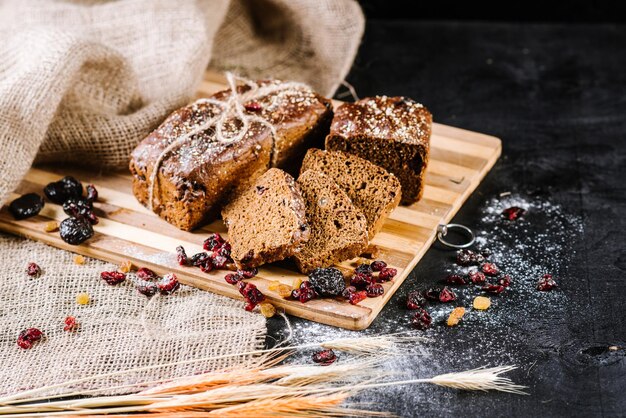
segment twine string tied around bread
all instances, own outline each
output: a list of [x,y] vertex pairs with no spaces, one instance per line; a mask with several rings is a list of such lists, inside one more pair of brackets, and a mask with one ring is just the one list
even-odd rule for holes
[[[280,92],[299,90],[311,91],[311,87],[303,83],[295,82],[284,82],[272,83],[262,86],[252,80],[238,76],[228,71],[226,77],[230,91],[225,101],[212,98],[201,98],[195,103],[206,103],[216,106],[219,110],[218,114],[199,124],[188,132],[174,140],[160,153],[150,174],[149,191],[149,207],[152,211],[154,207],[154,191],[158,183],[158,173],[161,165],[166,156],[196,135],[213,128],[214,132],[210,139],[225,144],[235,143],[243,139],[250,129],[252,123],[256,122],[268,128],[271,132],[274,142],[276,137],[276,127],[266,119],[260,116],[251,114],[246,112],[246,104],[274,94],[269,109],[279,107],[281,98]],[[235,121],[239,121],[241,125],[234,134],[229,136],[225,131],[224,126]],[[238,81],[248,86],[248,90],[240,93],[237,88]]]

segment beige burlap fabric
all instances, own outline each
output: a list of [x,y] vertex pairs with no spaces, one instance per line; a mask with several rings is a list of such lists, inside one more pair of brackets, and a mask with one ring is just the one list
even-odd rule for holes
[[[249,77],[275,77],[308,82],[322,93],[330,95],[347,72],[357,51],[364,24],[359,6],[352,0],[182,0],[176,1],[154,0],[94,1],[0,0],[0,203],[4,203],[34,161],[87,164],[88,166],[125,167],[133,147],[169,113],[191,99],[207,66],[235,71]],[[245,313],[239,303],[188,288],[171,298],[161,297],[148,301],[129,287],[110,288],[99,281],[98,272],[115,267],[91,260],[88,266],[73,266],[69,254],[23,240],[3,237],[0,241],[0,361],[0,392],[5,393],[95,373],[252,348],[263,342],[264,322],[258,315]],[[38,326],[48,335],[44,343],[29,351],[18,350],[15,341],[21,327]],[[62,330],[62,319],[75,312],[84,326],[78,335],[67,335]],[[40,279],[27,279],[22,272],[27,261],[39,261],[46,272]],[[198,369],[189,366],[147,373],[140,378],[186,374]],[[77,291],[92,291],[95,304],[79,309],[73,301]],[[226,365],[205,363],[201,369]]]

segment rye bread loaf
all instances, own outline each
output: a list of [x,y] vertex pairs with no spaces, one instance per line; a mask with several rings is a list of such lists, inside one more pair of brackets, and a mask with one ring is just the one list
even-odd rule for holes
[[344,103],[336,110],[330,132],[325,141],[326,149],[342,151],[357,155],[382,167],[397,177],[402,187],[402,204],[410,204],[419,200],[423,194],[425,170],[428,162],[432,124],[432,115],[424,106],[408,98],[398,97],[377,96],[362,99],[354,103]]
[[238,268],[251,268],[290,257],[299,251],[303,243],[309,239],[310,230],[306,220],[304,200],[293,177],[280,169],[272,168],[256,180],[254,184],[231,201],[222,211],[222,216],[228,229],[229,241],[232,247],[231,255]]
[[383,168],[357,156],[338,151],[324,151],[317,149],[309,149],[303,161],[301,171],[312,170],[322,172],[334,180],[337,184],[350,198],[353,204],[362,211],[367,220],[368,236],[370,240],[379,232],[388,216],[399,204],[401,197],[401,187],[397,178]]
[[304,273],[308,273],[318,267],[327,267],[339,262],[353,258],[362,253],[367,248],[367,226],[366,219],[362,212],[354,206],[348,196],[331,178],[320,172],[308,170],[299,175],[298,182],[306,205],[306,215],[311,231],[309,239],[302,248],[293,258],[299,270]]
[[[162,124],[138,145],[131,155],[130,170],[133,176],[133,192],[138,200],[170,223],[186,231],[216,219],[231,196],[235,196],[250,185],[271,166],[286,167],[297,174],[302,156],[310,146],[322,144],[332,118],[332,108],[330,102],[302,84],[276,81],[261,81],[252,86],[248,85],[237,88],[241,98],[254,97],[244,103],[244,114],[252,118],[242,138],[231,143],[217,137],[215,125],[204,129],[202,125],[220,116],[224,111],[226,102],[232,98],[230,90],[219,92],[207,100],[201,99],[172,113]],[[223,126],[225,135],[229,137],[243,133],[241,121],[232,117]],[[284,87],[262,96],[255,95],[262,87]],[[221,102],[225,105],[217,105],[210,100]],[[205,130],[190,135],[201,128]]]

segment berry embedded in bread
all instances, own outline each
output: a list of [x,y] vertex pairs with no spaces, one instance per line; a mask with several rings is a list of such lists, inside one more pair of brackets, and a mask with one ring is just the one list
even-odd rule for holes
[[322,172],[334,180],[337,184],[350,198],[353,204],[362,211],[367,220],[368,236],[370,240],[379,232],[388,216],[399,204],[401,197],[401,187],[398,179],[383,168],[359,157],[339,151],[324,151],[317,149],[309,149],[302,163],[301,171],[312,170]]
[[232,249],[231,255],[238,268],[250,268],[287,258],[297,253],[309,237],[310,232],[305,213],[305,202],[293,177],[280,169],[272,168],[256,180],[254,184],[230,202],[221,212],[227,228]]
[[376,96],[362,99],[354,103],[344,103],[336,109],[330,132],[325,141],[326,149],[347,152],[368,160],[384,168],[399,179],[402,189],[401,204],[410,204],[419,200],[423,194],[425,170],[428,162],[432,124],[432,115],[424,106],[408,98],[399,97]]

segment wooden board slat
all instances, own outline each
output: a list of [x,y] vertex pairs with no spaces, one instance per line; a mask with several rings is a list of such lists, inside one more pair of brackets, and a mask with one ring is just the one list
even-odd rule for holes
[[[357,305],[338,300],[320,299],[303,304],[297,301],[285,300],[267,288],[273,279],[289,285],[297,277],[303,278],[288,261],[261,267],[258,276],[252,280],[273,304],[290,314],[326,324],[357,330],[368,327],[421,258],[435,239],[437,225],[449,222],[494,164],[501,153],[501,141],[495,137],[434,123],[431,144],[431,157],[425,180],[426,184],[423,200],[413,205],[399,207],[392,213],[381,231],[372,242],[380,248],[381,257],[399,272],[392,282],[383,284],[386,293],[381,297],[369,298]],[[96,236],[80,246],[72,246],[62,241],[57,233],[43,232],[43,224],[52,219],[63,220],[66,216],[58,205],[48,203],[38,216],[20,221],[14,220],[5,207],[0,212],[0,230],[28,237],[67,250],[115,263],[130,260],[136,265],[149,267],[159,273],[174,272],[183,283],[230,297],[242,299],[236,289],[224,281],[224,271],[216,271],[206,274],[196,268],[179,266],[176,262],[174,250],[177,245],[184,245],[190,254],[200,251],[203,240],[209,232],[226,233],[226,229],[220,220],[193,232],[181,231],[162,220],[138,203],[132,194],[130,173],[126,172],[108,173],[90,172],[76,168],[56,167],[40,167],[31,169],[11,199],[28,192],[41,192],[44,185],[66,175],[73,175],[86,183],[94,183],[98,189],[100,197],[95,206],[101,222],[95,226]],[[207,96],[224,87],[222,77],[208,72],[198,92],[198,97]],[[354,267],[353,260],[341,263],[338,267],[345,270]]]

